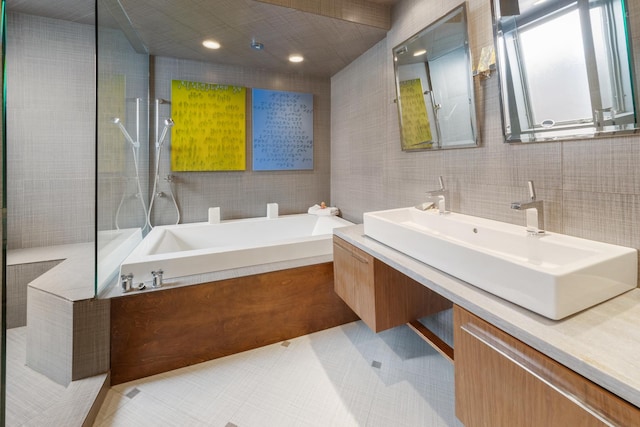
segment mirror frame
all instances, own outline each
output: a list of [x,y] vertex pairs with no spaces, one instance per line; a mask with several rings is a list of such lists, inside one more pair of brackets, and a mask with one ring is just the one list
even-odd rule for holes
[[[508,127],[510,114],[507,110],[507,100],[515,96],[510,91],[506,80],[505,69],[508,65],[508,61],[504,56],[499,41],[499,35],[501,27],[502,10],[511,11],[506,13],[519,13],[518,4],[514,5],[511,0],[491,0],[491,7],[493,30],[493,39],[496,49],[496,67],[498,82],[500,109],[504,142],[509,144],[550,142],[576,140],[586,140],[636,134],[640,133],[640,98],[638,82],[638,76],[640,72],[640,66],[634,62],[633,36],[630,31],[631,26],[628,0],[621,0],[627,44],[626,49],[630,66],[630,83],[633,96],[634,114],[634,125],[597,126],[585,127],[594,131],[582,133],[569,132],[572,128],[566,129],[567,135],[552,134],[553,131],[545,130],[537,132],[514,134]],[[570,0],[550,0],[550,2],[568,5],[573,2]],[[555,132],[561,132],[562,128],[558,128]],[[640,31],[640,22],[637,27]]]
[[[403,151],[438,151],[442,149],[475,148],[479,146],[475,86],[472,61],[469,43],[468,14],[466,2],[462,2],[412,36],[400,43],[392,49],[394,68],[395,89],[396,97],[394,101],[397,105],[401,147]],[[469,124],[472,137],[463,143],[454,145],[444,145],[438,129],[437,132],[438,136],[436,141],[429,144],[425,142],[423,147],[405,148],[405,137],[403,129],[403,120],[399,68],[397,57],[408,50],[406,46],[435,30],[456,15],[462,15],[464,34],[464,43],[459,47],[464,47],[466,69],[468,70],[466,78],[467,82],[469,105]],[[435,127],[439,128],[437,110],[438,104],[433,94],[433,90],[426,90],[423,95],[429,95],[432,112],[437,111],[431,116],[427,110],[427,119],[435,118]],[[431,86],[430,77],[427,73],[427,78]],[[429,109],[426,101],[425,108]]]

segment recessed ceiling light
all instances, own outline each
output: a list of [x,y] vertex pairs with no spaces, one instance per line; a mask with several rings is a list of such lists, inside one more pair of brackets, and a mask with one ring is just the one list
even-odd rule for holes
[[297,54],[293,54],[289,56],[289,61],[291,62],[298,63],[303,61],[304,59],[302,55]]
[[206,40],[202,43],[206,48],[211,49],[219,49],[221,46],[219,42],[212,40]]
[[419,50],[413,53],[414,58],[415,57],[420,56],[426,54],[427,51],[423,49],[421,50]]

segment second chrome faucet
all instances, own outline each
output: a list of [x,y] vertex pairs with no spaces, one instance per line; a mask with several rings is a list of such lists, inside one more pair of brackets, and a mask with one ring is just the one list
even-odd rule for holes
[[439,176],[440,189],[436,190],[428,191],[426,193],[429,199],[428,201],[419,204],[415,206],[415,208],[426,211],[426,210],[437,209],[440,214],[445,214],[450,212],[449,203],[449,191],[445,189],[443,180],[442,176]]
[[542,200],[537,200],[533,181],[528,181],[529,199],[521,202],[511,202],[511,209],[518,210],[525,210],[526,216],[526,231],[531,236],[537,236],[544,235],[544,205]]
[[442,176],[439,176],[439,181],[440,187],[438,190],[426,191],[431,203],[427,204],[423,204],[422,206],[432,206],[438,209],[440,214],[446,214],[450,212],[450,203],[449,190],[445,189],[444,182]]

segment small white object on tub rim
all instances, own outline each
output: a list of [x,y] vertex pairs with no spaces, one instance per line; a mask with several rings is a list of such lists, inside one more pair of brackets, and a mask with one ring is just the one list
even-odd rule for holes
[[278,204],[276,203],[268,203],[267,206],[267,218],[272,219],[278,218],[279,213],[278,212]]
[[308,209],[308,213],[311,214],[322,216],[326,216],[339,215],[339,209],[336,207],[327,207],[329,206],[322,208],[320,205],[316,204],[315,205],[311,207]]
[[211,224],[219,224],[220,222],[220,207],[210,207],[208,211],[208,223]]

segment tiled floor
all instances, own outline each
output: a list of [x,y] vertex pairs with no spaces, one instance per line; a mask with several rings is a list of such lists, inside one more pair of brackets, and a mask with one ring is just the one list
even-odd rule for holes
[[43,375],[32,370],[25,365],[26,355],[26,327],[7,329],[7,353],[6,358],[7,362],[6,369],[7,374],[6,387],[6,426],[20,426],[36,418],[54,404],[65,390],[65,387],[54,382]]
[[454,414],[453,367],[404,325],[375,335],[361,321],[349,324],[246,352],[112,387],[98,416],[95,426],[210,426],[214,427],[355,426],[414,427],[461,426]]
[[7,329],[6,376],[6,414],[5,425],[9,427],[80,426],[86,418],[89,411],[106,379],[106,374],[96,376],[73,382],[66,387],[56,383],[45,376],[27,367],[25,363],[26,355],[27,327],[22,327]]

